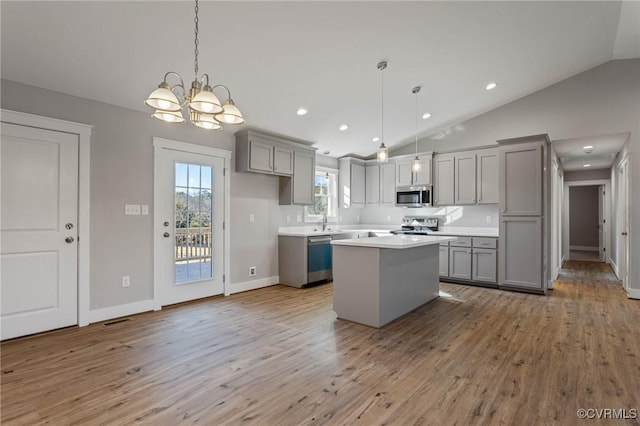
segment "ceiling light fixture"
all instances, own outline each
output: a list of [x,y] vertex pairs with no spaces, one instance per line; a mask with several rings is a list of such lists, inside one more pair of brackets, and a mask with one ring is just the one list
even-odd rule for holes
[[422,116],[422,119],[427,119],[431,117],[432,115],[433,114],[426,112],[428,113],[424,113]]
[[593,146],[589,145],[583,147],[583,151],[588,154],[589,152],[590,154],[593,150]]
[[491,90],[497,87],[497,83],[493,82],[492,82],[488,84],[487,83],[486,90]]
[[422,88],[419,86],[417,86],[412,89],[412,92],[415,96],[415,152],[416,156],[412,161],[412,172],[417,173],[421,171],[421,164],[420,160],[418,156],[418,94]]
[[342,124],[339,128],[340,131],[344,131],[348,130],[349,126],[346,124]]
[[[202,78],[198,79],[198,48],[199,42],[198,35],[199,29],[198,22],[198,13],[199,9],[198,0],[195,0],[195,6],[194,53],[195,57],[194,64],[195,78],[188,93],[185,87],[183,78],[176,72],[170,71],[166,73],[163,80],[144,102],[147,105],[155,110],[152,117],[168,122],[180,123],[185,121],[182,112],[182,108],[187,105],[191,123],[199,127],[207,129],[221,129],[223,124],[240,124],[244,122],[243,116],[232,100],[229,88],[221,84],[211,86],[208,74],[203,74]],[[223,106],[213,91],[216,87],[226,90],[227,98]],[[175,77],[180,81],[172,86],[167,81],[169,76]]]
[[377,143],[378,141],[379,143],[380,139],[379,137],[374,137],[372,140],[372,141]]
[[302,116],[307,114],[308,112],[309,111],[305,108],[302,107],[297,110],[297,115]]
[[591,164],[585,164],[582,166],[586,168],[591,167]]
[[381,135],[380,137],[381,143],[377,151],[377,160],[380,164],[388,161],[388,149],[384,143],[384,71],[387,66],[387,61],[380,61],[377,65],[377,69],[381,71]]

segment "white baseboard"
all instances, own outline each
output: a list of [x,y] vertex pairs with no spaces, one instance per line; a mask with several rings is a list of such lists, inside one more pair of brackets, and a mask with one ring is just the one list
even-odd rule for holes
[[583,246],[570,246],[570,250],[585,251],[592,251],[597,252],[599,251],[599,247]]
[[627,291],[628,297],[632,299],[640,299],[640,289],[638,289],[628,288]]
[[620,272],[618,267],[615,263],[611,257],[608,257],[608,262],[615,274],[618,279],[622,279],[621,278]]
[[89,323],[101,322],[107,320],[154,310],[154,300],[143,300],[145,301],[136,302],[122,305],[92,310],[89,311]]
[[261,279],[235,283],[230,283],[230,289],[229,294],[252,290],[269,286],[274,285],[279,283],[279,276],[274,276]]

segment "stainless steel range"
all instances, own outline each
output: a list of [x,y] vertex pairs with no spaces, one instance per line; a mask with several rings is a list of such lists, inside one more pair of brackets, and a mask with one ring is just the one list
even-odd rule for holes
[[437,218],[422,216],[405,216],[402,220],[402,226],[401,230],[390,231],[394,234],[423,235],[428,235],[432,231],[438,231],[438,220]]

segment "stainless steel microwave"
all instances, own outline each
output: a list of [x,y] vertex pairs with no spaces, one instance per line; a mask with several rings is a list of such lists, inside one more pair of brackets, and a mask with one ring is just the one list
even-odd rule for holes
[[432,186],[409,186],[407,187],[398,187],[396,190],[396,206],[403,207],[410,207],[415,208],[432,206]]

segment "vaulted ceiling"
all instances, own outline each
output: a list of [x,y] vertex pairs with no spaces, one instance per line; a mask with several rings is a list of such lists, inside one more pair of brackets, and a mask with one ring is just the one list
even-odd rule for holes
[[[391,148],[411,141],[415,134],[415,96],[410,91],[416,84],[423,87],[418,96],[418,133],[424,137],[613,59],[640,57],[640,3],[631,1],[529,2],[524,1],[498,2],[324,2],[302,1],[292,2],[202,1],[199,14],[199,71],[230,87],[235,102],[245,114],[246,126],[307,141],[333,157],[346,154],[371,155],[379,144],[371,140],[381,136],[381,73],[375,66],[381,59],[389,62],[384,74],[384,140]],[[194,76],[193,3],[188,1],[93,2],[57,2],[1,1],[1,30],[2,78],[149,113],[142,100],[160,83],[166,71],[178,71],[189,85]],[[300,106],[310,111],[302,117],[295,114]],[[484,90],[489,82],[498,82],[496,90]],[[343,123],[350,127],[345,132],[338,129]],[[433,114],[428,120],[420,117],[426,112]],[[227,126],[225,130],[235,132],[238,128]]]

